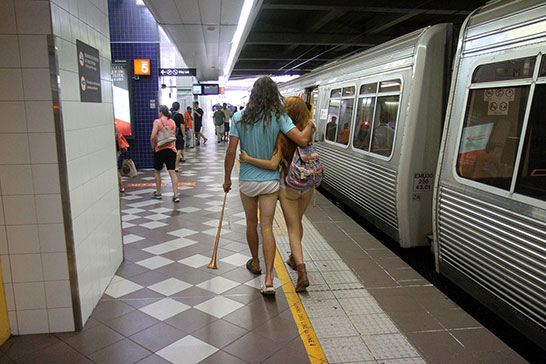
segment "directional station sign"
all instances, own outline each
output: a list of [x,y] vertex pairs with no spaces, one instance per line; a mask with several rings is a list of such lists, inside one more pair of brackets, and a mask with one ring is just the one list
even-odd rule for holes
[[196,76],[196,69],[194,68],[160,68],[159,71],[160,76]]

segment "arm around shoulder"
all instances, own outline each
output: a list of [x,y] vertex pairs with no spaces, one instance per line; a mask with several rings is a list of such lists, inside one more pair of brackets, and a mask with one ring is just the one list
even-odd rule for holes
[[314,131],[315,127],[310,121],[302,131],[296,128],[293,128],[285,134],[290,139],[295,143],[301,147],[304,147],[309,144],[312,140],[312,135]]

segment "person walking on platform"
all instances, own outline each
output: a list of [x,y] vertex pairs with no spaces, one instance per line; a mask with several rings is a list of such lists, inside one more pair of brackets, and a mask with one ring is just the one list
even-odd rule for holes
[[200,144],[200,139],[203,138],[203,144],[207,143],[207,138],[201,133],[202,123],[203,111],[200,107],[199,109],[199,104],[196,100],[193,104],[194,108],[193,110],[194,118],[193,116],[194,122],[194,132],[197,146],[201,145]]
[[152,198],[158,199],[162,199],[161,190],[161,172],[162,171],[164,163],[170,176],[173,190],[172,202],[179,202],[178,191],[178,179],[175,170],[176,155],[177,151],[174,141],[158,148],[157,141],[158,132],[165,128],[165,127],[169,129],[171,135],[175,135],[176,127],[176,123],[169,117],[171,115],[167,106],[161,105],[159,108],[159,119],[154,120],[151,136],[151,143],[154,150],[154,174],[156,186],[156,190],[152,194]]
[[185,144],[185,124],[183,115],[179,113],[180,105],[178,102],[173,102],[172,107],[173,112],[172,116],[172,120],[176,123],[176,146],[177,152],[175,164],[175,172],[179,171],[179,162],[185,162],[184,154],[183,152]]
[[226,103],[224,103],[223,106],[223,112],[225,116],[224,123],[224,141],[228,141],[230,125],[229,121],[232,116],[232,113],[230,109],[228,108]]
[[192,113],[191,107],[188,106],[186,112],[184,113],[184,117],[186,128],[186,144],[189,148],[193,148],[194,146],[194,139]]
[[[282,131],[289,138],[300,146],[306,146],[311,139],[312,128],[310,123],[302,132],[296,128],[290,118],[285,115],[283,109],[283,100],[275,83],[270,77],[265,76],[258,79],[253,86],[247,106],[245,110],[234,115],[230,131],[230,140],[225,159],[225,172],[223,188],[226,193],[231,189],[231,175],[236,155],[237,146],[241,141],[241,146],[250,156],[261,159],[271,159],[278,133]],[[241,199],[245,213],[247,230],[246,234],[247,240],[252,257],[247,263],[247,269],[256,274],[261,274],[258,252],[259,242],[257,227],[258,223],[258,207],[260,215],[260,225],[263,241],[263,250],[266,267],[266,274],[264,283],[260,290],[264,294],[274,294],[275,290],[273,286],[273,271],[276,245],[272,227],[279,187],[279,172],[275,170],[269,170],[257,167],[249,163],[241,163],[239,177],[239,187]]]
[[219,143],[223,140],[224,132],[224,127],[225,115],[222,110],[222,106],[217,106],[217,108],[213,115],[214,122],[216,130],[217,138],[217,143]]
[[[284,179],[288,173],[289,167],[296,149],[296,144],[291,141],[283,134],[279,133],[277,139],[273,156],[270,160],[265,160],[249,157],[245,151],[241,149],[240,161],[253,164],[258,167],[273,170],[277,170],[280,163],[281,171],[279,198],[288,230],[291,253],[287,262],[290,267],[298,272],[298,277],[295,289],[296,292],[303,292],[309,285],[309,281],[307,276],[305,264],[303,262],[302,242],[303,231],[302,220],[304,212],[308,206],[313,194],[313,186],[303,190],[294,189],[288,186],[284,183]],[[301,98],[295,97],[288,97],[285,101],[285,111],[299,130],[303,130],[310,122],[310,114],[305,103]]]

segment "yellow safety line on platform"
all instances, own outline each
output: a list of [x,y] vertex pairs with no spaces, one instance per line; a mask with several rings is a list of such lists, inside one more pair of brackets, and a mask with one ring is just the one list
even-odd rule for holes
[[[311,364],[323,364],[328,362],[300,299],[298,293],[295,292],[295,288],[281,257],[276,248],[275,262],[274,267],[276,271],[284,292],[299,333],[304,345]],[[287,236],[287,230],[284,218],[279,208],[276,208],[274,219],[273,231],[276,236],[280,235]],[[235,159],[238,171],[240,167],[238,159]],[[258,210],[258,221],[260,215]]]
[[[282,286],[284,292],[302,340],[304,344],[311,364],[324,363],[328,362],[312,326],[300,299],[299,295],[295,292],[295,288],[277,248],[274,267],[277,273],[279,279],[283,285]],[[276,227],[273,228],[275,235],[279,235],[278,229],[282,229],[286,232],[286,225],[280,209],[276,209],[275,216]]]

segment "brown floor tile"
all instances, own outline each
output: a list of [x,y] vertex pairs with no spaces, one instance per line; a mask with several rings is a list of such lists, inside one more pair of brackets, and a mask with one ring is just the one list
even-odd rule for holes
[[101,322],[106,322],[135,310],[135,308],[122,302],[119,300],[111,300],[109,301],[103,301],[98,304],[91,315],[91,317]]
[[234,324],[248,330],[252,330],[262,324],[268,320],[263,310],[257,310],[247,305],[223,317],[224,320]]
[[74,363],[72,364],[96,364],[94,363],[90,360],[86,358],[83,358]]
[[219,319],[198,330],[193,332],[192,336],[196,337],[218,348],[222,348],[248,333],[248,331],[238,326],[221,319]]
[[271,340],[261,336],[248,333],[231,344],[223,348],[223,350],[250,363],[260,363],[271,356],[275,352],[282,348],[283,344]]
[[397,311],[393,312],[388,312],[390,317],[396,325],[398,327],[405,333],[412,332],[418,332],[436,330],[443,330],[443,328],[440,324],[432,315],[425,311]]
[[246,240],[245,242],[241,242],[235,241],[228,244],[225,244],[223,247],[228,250],[230,250],[236,252],[240,252],[244,254],[246,253],[244,252],[248,252],[248,245],[246,244]]
[[163,295],[162,297],[148,298],[122,298],[121,301],[137,309],[141,308],[148,305],[156,302],[164,298]]
[[211,279],[215,277],[215,275],[205,271],[192,268],[184,265],[180,263],[174,263],[157,269],[157,271],[169,276],[175,278],[182,280],[188,283],[196,285],[205,281]]
[[131,247],[126,245],[124,249],[124,253],[125,259],[132,262],[136,262],[150,258],[155,256],[154,254],[148,253],[141,250],[140,249]]
[[150,298],[157,298],[161,299],[166,297],[164,295],[160,293],[147,288],[144,288],[137,291],[128,294],[121,297],[125,300],[126,299],[131,299]]
[[149,327],[158,323],[158,320],[140,311],[136,310],[125,315],[106,322],[105,324],[114,330],[121,334],[125,336],[130,336]]
[[153,354],[137,362],[136,364],[173,364],[157,355]]
[[[424,278],[418,273],[411,268],[406,268],[408,269],[390,269],[388,270],[389,274],[399,281],[403,281],[412,280],[416,281],[418,280],[422,281]],[[381,264],[380,261],[379,264]]]
[[71,364],[83,358],[83,356],[68,345],[63,342],[59,342],[55,344],[31,353],[26,354],[21,357],[17,358],[17,364]]
[[288,347],[284,347],[272,355],[266,360],[262,364],[276,364],[280,363],[301,364],[307,364],[311,362],[308,355],[292,349]]
[[163,274],[158,272],[155,270],[147,270],[145,273],[139,274],[129,278],[129,280],[142,286],[147,287],[170,278],[169,276]]
[[[239,302],[246,304],[253,302],[259,299],[263,299],[262,294],[256,288],[248,286],[243,284],[234,288],[223,293],[224,296]],[[227,278],[229,277],[224,277]]]
[[451,309],[447,309],[431,313],[446,329],[475,328],[479,328],[483,326],[480,323],[467,313],[463,310],[459,308],[455,308]]
[[116,273],[116,275],[129,279],[132,277],[143,273],[149,271],[149,269],[142,266],[134,263],[128,260],[124,260],[121,264]]
[[72,336],[62,340],[79,352],[85,355],[88,355],[104,348],[123,339],[123,336],[102,324],[89,329],[85,329],[76,333]]
[[4,353],[0,351],[0,364],[10,364],[15,362]]
[[51,346],[60,342],[59,338],[54,335],[24,335],[20,336],[11,336],[0,348],[0,350],[12,359],[17,359],[28,353],[37,351]]
[[287,343],[291,341],[295,338],[299,336],[298,328],[294,320],[287,320],[278,316],[274,318],[265,322],[253,330],[251,332],[265,337],[274,340],[278,342]]
[[420,305],[417,302],[413,297],[409,296],[377,296],[375,298],[382,308],[385,311],[389,313],[392,312],[397,312],[420,311],[424,311],[424,308]]
[[431,360],[435,361],[447,358],[453,358],[462,352],[464,348],[446,331],[440,331],[436,332],[429,332],[407,333],[406,334],[411,343],[413,343],[421,352],[425,354],[427,361]]
[[132,364],[148,356],[152,353],[128,339],[125,339],[94,353],[89,356],[91,360],[98,364]]
[[526,364],[529,362],[523,358],[519,355],[513,351],[506,351],[489,351],[487,352],[481,351],[471,353],[476,361],[477,359],[480,364],[494,363],[495,364]]
[[130,337],[131,340],[139,344],[145,348],[153,352],[156,352],[178,340],[179,340],[187,335],[187,333],[164,323],[159,323],[142,331]]
[[456,337],[460,341],[467,351],[497,351],[501,350],[506,349],[506,345],[498,338],[488,330],[483,328],[477,329],[468,329],[456,330],[450,331],[452,335]]
[[[215,317],[207,314],[194,308],[191,308],[164,321],[164,322],[174,327],[182,330],[188,333],[191,333],[219,319]],[[200,302],[194,303],[199,304]]]
[[234,356],[223,351],[218,351],[212,355],[203,360],[204,361],[199,362],[199,364],[247,364],[248,362],[242,360]]

